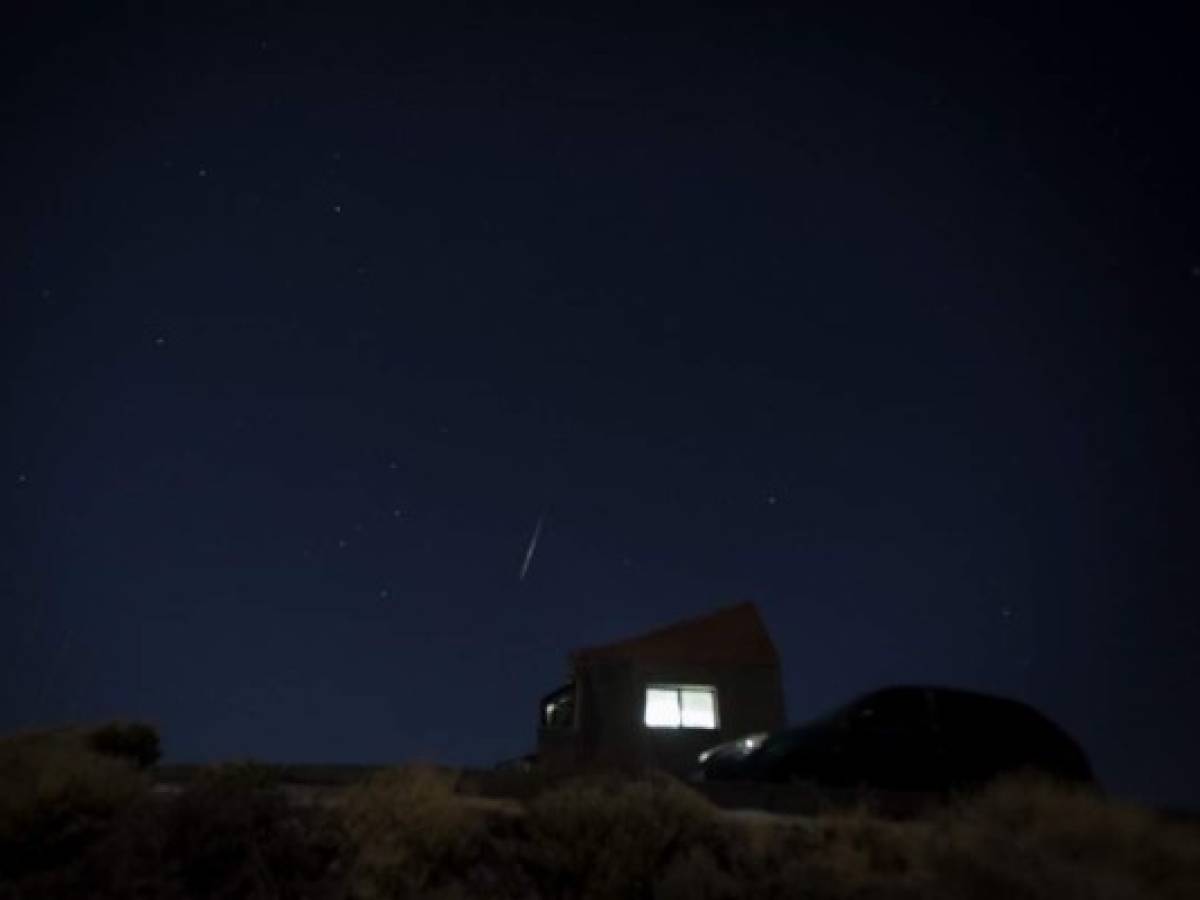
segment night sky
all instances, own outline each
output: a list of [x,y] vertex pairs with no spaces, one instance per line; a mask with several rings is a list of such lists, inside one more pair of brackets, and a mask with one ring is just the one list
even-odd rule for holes
[[[169,760],[388,761],[415,758],[484,765],[533,749],[537,699],[566,677],[566,652],[746,599],[758,604],[782,654],[789,716],[796,722],[889,681],[943,683],[1012,695],[1039,706],[1079,738],[1112,791],[1158,803],[1200,807],[1200,607],[1197,359],[1200,289],[1200,62],[1186,23],[1140,11],[987,15],[773,11],[512,14],[504,5],[413,15],[419,4],[303,12],[206,5],[31,4],[6,12],[0,70],[0,357],[2,361],[0,729],[128,716],[158,723]],[[538,520],[541,534],[524,579],[520,574]]]

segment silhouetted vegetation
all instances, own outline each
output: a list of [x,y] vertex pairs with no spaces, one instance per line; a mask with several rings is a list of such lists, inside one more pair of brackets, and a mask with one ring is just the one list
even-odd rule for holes
[[459,772],[413,765],[377,772],[358,784],[330,791],[319,805],[299,805],[280,784],[278,768],[250,761],[205,768],[171,793],[158,792],[132,759],[98,753],[80,730],[18,736],[0,743],[0,898],[540,898],[654,897],[659,898],[1004,898],[1193,898],[1200,895],[1200,829],[1165,822],[1147,810],[1103,799],[1095,793],[1042,781],[1009,780],[911,821],[890,821],[859,807],[812,817],[731,816],[670,777],[632,771],[546,777],[522,800],[481,799]]
[[178,795],[156,794],[149,776],[138,768],[141,758],[129,753],[98,753],[91,735],[112,730],[67,729],[19,736],[0,742],[0,898],[319,898],[344,896],[336,862],[344,853],[343,832],[328,811],[297,809],[272,785],[271,768],[250,762],[208,768]]
[[131,722],[114,722],[100,726],[87,733],[86,740],[89,747],[101,754],[129,760],[140,768],[147,768],[155,764],[161,756],[160,738],[156,729],[147,724]]
[[0,742],[0,882],[18,879],[32,873],[68,866],[114,827],[124,813],[148,791],[149,781],[130,761],[100,754],[88,747],[86,733],[71,729],[52,732],[22,734]]

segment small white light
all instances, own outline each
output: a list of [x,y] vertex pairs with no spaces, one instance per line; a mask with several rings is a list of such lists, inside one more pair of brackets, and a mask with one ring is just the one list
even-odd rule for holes
[[754,749],[761,745],[767,735],[764,733],[756,733],[744,737],[740,742],[744,750],[749,751]]

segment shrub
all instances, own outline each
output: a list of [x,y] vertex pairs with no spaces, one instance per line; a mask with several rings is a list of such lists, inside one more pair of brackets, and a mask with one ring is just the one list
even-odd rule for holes
[[559,775],[518,786],[537,789],[524,805],[465,795],[456,772],[412,765],[378,773],[368,781],[340,792],[333,808],[296,806],[277,789],[281,769],[249,760],[205,768],[178,796],[153,795],[131,761],[95,752],[84,729],[65,729],[0,741],[0,900],[76,898],[307,898],[560,898],[656,897],[662,900],[740,900],[746,898],[981,900],[1092,898],[1099,900],[1169,900],[1200,897],[1200,831],[1077,788],[1026,780],[1003,782],[919,820],[885,820],[866,807],[814,816],[722,815],[691,789],[667,776],[612,771],[562,780]]
[[162,809],[156,834],[133,822],[127,837],[156,852],[160,865],[187,896],[211,898],[261,898],[318,896],[344,849],[343,835],[325,810],[296,810],[281,793],[261,789],[256,768],[224,767],[218,775],[200,779]]
[[93,753],[75,730],[19,735],[0,742],[0,876],[14,877],[27,872],[58,866],[72,860],[101,835],[121,813],[147,792],[149,784],[128,761]]
[[1149,811],[1106,800],[1088,791],[1052,783],[1023,780],[998,784],[983,793],[963,799],[923,820],[889,821],[863,808],[811,817],[728,821],[703,833],[663,867],[655,883],[655,896],[666,898],[870,898],[922,898],[926,900],[985,900],[1087,898],[1098,900],[1146,900],[1200,897],[1200,829],[1165,823]]
[[96,752],[105,755],[129,760],[138,767],[145,769],[156,763],[161,756],[160,738],[156,729],[148,724],[132,722],[114,722],[97,727],[88,733],[86,739],[87,745]]
[[339,862],[344,852],[344,838],[325,810],[291,808],[281,796],[230,782],[199,782],[171,798],[146,797],[131,806],[84,852],[55,868],[24,879],[19,896],[49,900],[86,897],[90,900],[124,900],[132,897],[219,900],[274,900],[281,898],[324,900],[344,896]]
[[428,766],[412,765],[384,771],[345,791],[338,806],[342,823],[356,851],[351,870],[351,884],[357,896],[368,898],[421,896],[447,890],[463,878],[464,870],[477,862],[487,840],[483,814],[464,803],[455,793],[457,775]]
[[930,845],[933,872],[946,887],[955,883],[981,896],[1025,895],[1044,897],[1067,894],[1102,897],[1200,897],[1200,832],[1186,826],[1169,824],[1147,809],[1103,798],[1092,789],[1024,776],[999,782],[978,794],[961,800],[935,818],[938,840]]
[[735,900],[741,895],[741,886],[727,873],[718,866],[711,855],[703,847],[693,846],[671,860],[656,876],[652,895],[658,900]]
[[616,776],[585,778],[569,782],[534,799],[528,806],[529,849],[534,870],[549,894],[588,897],[641,896],[649,891],[659,869],[677,854],[684,852],[713,818],[715,810],[703,797],[674,779],[663,775],[647,775],[633,779]]

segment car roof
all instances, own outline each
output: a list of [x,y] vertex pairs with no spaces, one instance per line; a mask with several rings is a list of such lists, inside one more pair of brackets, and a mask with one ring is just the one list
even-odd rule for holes
[[978,710],[986,710],[989,714],[1019,718],[1058,730],[1062,730],[1051,719],[1031,705],[1016,699],[963,688],[917,684],[898,684],[884,686],[859,694],[851,700],[818,717],[822,719],[842,713],[862,705],[896,695],[924,694],[932,700],[935,708],[942,702],[949,700],[956,704],[968,704]]

